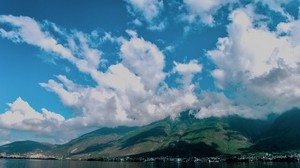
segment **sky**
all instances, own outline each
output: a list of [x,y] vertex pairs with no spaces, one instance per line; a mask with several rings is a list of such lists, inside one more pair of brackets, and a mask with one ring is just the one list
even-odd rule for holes
[[23,140],[31,140],[55,143],[64,143],[84,133],[102,127],[114,127],[122,125],[133,126],[141,126],[170,116],[175,119],[181,111],[192,110],[197,118],[218,117],[233,115],[249,118],[262,119],[273,113],[279,114],[293,108],[300,108],[300,0],[119,0],[76,0],[72,1],[60,0],[45,1],[41,0],[0,0],[0,144]]

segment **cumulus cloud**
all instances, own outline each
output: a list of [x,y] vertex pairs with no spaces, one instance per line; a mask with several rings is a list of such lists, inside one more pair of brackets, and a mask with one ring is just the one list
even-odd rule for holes
[[278,24],[277,29],[273,31],[267,29],[265,25],[257,26],[253,25],[254,12],[249,8],[243,8],[233,11],[230,16],[231,24],[227,26],[228,37],[219,38],[216,49],[206,52],[218,67],[211,73],[215,80],[217,86],[221,89],[229,90],[235,94],[235,102],[241,106],[245,106],[252,109],[246,113],[241,113],[241,115],[251,114],[256,114],[256,116],[262,116],[271,112],[282,112],[294,107],[299,107],[298,103],[300,99],[298,83],[299,83],[299,71],[300,55],[299,57],[300,48],[298,34],[300,30],[295,28],[299,25],[298,21],[292,21]]
[[136,17],[133,21],[134,24],[138,26],[141,26],[142,24],[141,20],[142,21],[146,22],[148,25],[148,29],[153,30],[157,30],[159,31],[164,29],[165,27],[165,23],[159,19],[160,16],[164,8],[164,5],[162,0],[123,0],[128,4],[127,8],[128,12],[132,14],[135,18]]
[[[107,72],[97,71],[99,75],[97,79],[99,83],[96,87],[86,87],[76,84],[65,76],[61,75],[57,76],[57,80],[50,79],[48,82],[39,84],[44,88],[57,94],[60,98],[64,105],[68,106],[76,112],[76,117],[67,120],[66,124],[72,127],[107,126],[126,125],[142,125],[165,117],[170,115],[174,117],[179,113],[184,110],[194,106],[197,101],[197,97],[194,92],[195,86],[189,83],[183,88],[169,88],[164,81],[166,74],[163,70],[165,64],[164,55],[156,45],[139,37],[135,31],[127,31],[131,38],[121,40],[120,53],[121,62],[109,66]],[[188,76],[192,79],[193,74],[201,72],[202,67],[197,61],[193,60],[187,64],[177,63],[176,71],[183,76]]]
[[[65,86],[69,89],[60,88],[72,95],[78,95],[74,103],[70,104],[64,96],[67,96],[61,92],[57,92],[51,84],[54,80],[51,80],[47,83],[41,84],[48,89],[58,94],[64,104],[74,109],[77,109],[78,113],[77,117],[69,119],[65,122],[68,124],[75,127],[102,126],[129,125],[142,125],[165,117],[171,115],[175,116],[180,112],[192,106],[196,103],[197,99],[193,91],[193,86],[184,90],[165,88],[161,88],[156,92],[153,90],[146,90],[142,87],[138,87],[143,85],[138,81],[137,87],[135,84],[127,83],[119,85],[112,84],[110,88],[98,86],[95,88],[78,87],[72,88]],[[113,77],[108,79],[113,83],[123,83],[126,76],[121,75],[109,72],[106,72]],[[117,67],[121,67],[121,73],[123,73],[125,67],[121,64],[113,66]],[[57,86],[63,82],[61,81],[59,82],[55,82]],[[64,102],[65,99],[68,102]]]
[[[100,75],[98,80],[100,83],[95,87],[86,87],[78,85],[74,83],[66,77],[61,75],[57,77],[58,81],[50,80],[46,83],[40,83],[41,86],[57,94],[65,105],[77,111],[77,116],[66,121],[66,123],[75,127],[102,126],[107,125],[111,126],[120,125],[142,125],[165,117],[171,115],[175,117],[178,113],[192,106],[197,102],[197,98],[195,94],[193,85],[188,85],[184,88],[170,89],[164,81],[166,74],[163,70],[164,66],[164,55],[156,45],[139,37],[136,32],[128,31],[131,36],[129,40],[124,39],[121,44],[120,49],[120,57],[122,60],[120,63],[109,66],[106,72],[98,72]],[[193,74],[201,71],[202,67],[193,60],[188,65],[178,63],[179,69],[177,71],[183,74]],[[185,67],[191,65],[190,69]]]
[[27,102],[23,100],[19,97],[15,102],[11,103],[8,104],[9,108],[6,112],[0,114],[0,126],[7,129],[14,129],[27,131],[40,132],[44,132],[49,133],[54,131],[61,122],[65,120],[64,117],[59,114],[44,109],[43,108],[41,113],[34,110]]
[[165,78],[165,74],[163,70],[165,64],[164,57],[163,53],[160,51],[156,45],[150,42],[146,41],[142,38],[140,38],[135,35],[133,35],[130,40],[123,41],[120,51],[120,55],[122,59],[122,63],[132,71],[132,72],[137,74],[141,79],[145,85],[146,89],[155,89],[159,84]]
[[223,93],[209,92],[203,92],[202,95],[201,101],[198,102],[197,107],[200,107],[198,112],[194,115],[198,118],[218,117],[219,117],[236,114],[236,115],[240,115],[243,114],[245,118],[246,117],[253,117],[250,108],[235,105],[235,102],[227,98]]
[[28,102],[19,97],[13,103],[8,103],[8,108],[6,112],[0,113],[0,144],[6,144],[12,141],[21,140],[25,140],[22,138],[16,138],[12,132],[21,132],[25,131],[25,134],[35,136],[39,139],[43,141],[48,141],[54,143],[65,143],[71,139],[77,137],[82,133],[84,129],[78,129],[78,130],[66,123],[68,121],[60,114],[50,111],[43,107],[40,112],[39,112],[32,108]]
[[57,113],[48,110],[44,108],[41,109],[41,113],[35,110],[30,106],[30,104],[19,97],[12,103],[8,103],[8,110],[0,114],[0,144],[6,144],[18,140],[24,140],[24,137],[20,138],[15,136],[16,133],[22,132],[28,136],[34,136],[38,139],[42,141],[47,141],[53,143],[65,143],[83,133],[85,129],[75,129],[67,124],[66,123],[67,120],[61,115]]
[[225,0],[227,1],[221,0],[183,0],[183,2],[187,10],[187,14],[183,16],[183,19],[189,22],[190,23],[192,23],[199,20],[201,22],[209,26],[213,26],[215,24],[215,20],[213,16],[221,7],[238,1],[234,0]]
[[196,73],[200,73],[202,70],[202,65],[197,62],[199,61],[195,60],[190,60],[190,62],[188,63],[178,63],[174,61],[175,67],[173,68],[173,72],[178,73],[180,74],[182,78],[181,83],[188,86],[192,83],[192,80],[194,76]]

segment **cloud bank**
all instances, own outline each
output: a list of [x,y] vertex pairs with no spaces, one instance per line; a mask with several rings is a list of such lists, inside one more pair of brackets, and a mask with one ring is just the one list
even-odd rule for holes
[[276,30],[272,31],[262,24],[258,27],[254,25],[255,14],[251,8],[241,8],[232,12],[230,16],[232,23],[227,26],[228,37],[219,38],[216,49],[206,52],[210,57],[218,68],[213,71],[212,75],[215,79],[216,84],[220,89],[227,90],[231,90],[235,95],[235,102],[250,109],[247,114],[251,114],[255,116],[263,116],[268,113],[273,112],[281,112],[293,107],[299,107],[299,103],[300,97],[298,84],[300,79],[300,57],[299,53],[300,51],[299,38],[295,39],[298,34],[300,29],[295,29],[299,26],[299,21],[283,22],[279,23]]

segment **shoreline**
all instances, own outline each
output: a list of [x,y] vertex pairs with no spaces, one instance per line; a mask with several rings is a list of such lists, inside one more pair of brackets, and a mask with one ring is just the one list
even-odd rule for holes
[[57,157],[53,156],[49,157],[45,156],[41,157],[28,157],[20,155],[0,156],[0,159],[8,159],[12,160],[16,159],[21,160],[58,160],[69,161],[67,160],[74,161],[87,161],[110,162],[159,162],[157,163],[166,162],[189,163],[189,162],[212,163],[234,163],[245,162],[243,163],[258,162],[300,162],[300,154],[276,154],[274,155],[266,153],[266,154],[258,156],[256,154],[246,155],[221,156],[209,157],[203,157],[199,158],[195,157],[187,157],[189,158],[181,157],[171,157],[167,156],[155,157],[106,157],[84,158],[79,158],[61,157]]

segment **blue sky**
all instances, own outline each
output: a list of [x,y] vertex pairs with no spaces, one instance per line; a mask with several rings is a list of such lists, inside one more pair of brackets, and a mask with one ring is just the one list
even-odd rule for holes
[[59,143],[63,143],[83,133],[104,126],[114,127],[120,125],[143,125],[170,116],[174,118],[183,110],[196,109],[196,117],[201,118],[213,116],[239,115],[250,118],[263,118],[272,113],[280,113],[295,107],[299,107],[300,93],[298,84],[300,80],[300,41],[299,0],[251,0],[247,1],[233,0],[205,0],[201,1],[193,0],[168,1],[152,0],[92,0],[87,2],[78,0],[72,2],[55,0],[50,2],[40,1],[0,0],[0,140],[0,144],[27,139]]

